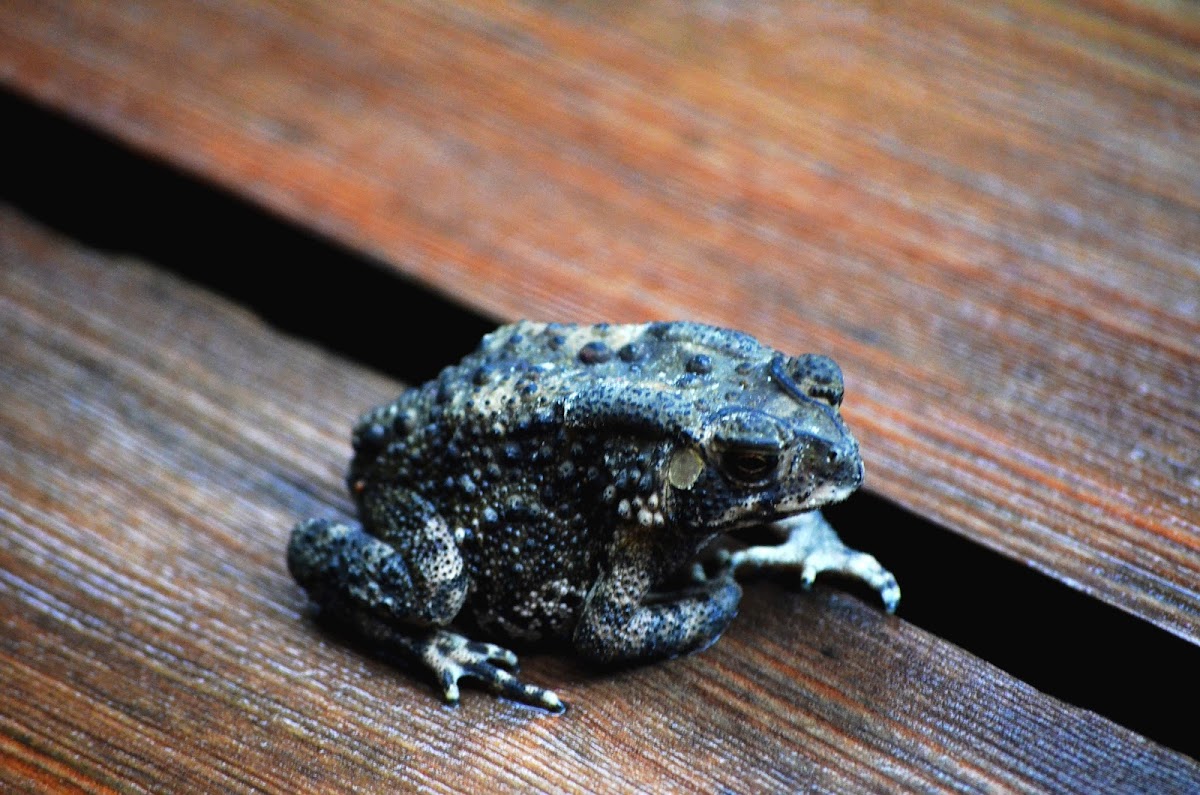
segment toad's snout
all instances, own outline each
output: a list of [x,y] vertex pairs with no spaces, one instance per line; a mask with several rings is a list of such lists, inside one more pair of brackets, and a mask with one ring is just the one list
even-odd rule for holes
[[852,490],[862,484],[864,473],[863,465],[859,455],[857,445],[852,438],[845,436],[835,441],[819,436],[803,435],[798,439],[796,461],[798,467],[817,483],[834,483]]

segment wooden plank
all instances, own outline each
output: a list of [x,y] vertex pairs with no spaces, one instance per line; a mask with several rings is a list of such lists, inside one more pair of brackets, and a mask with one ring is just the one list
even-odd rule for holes
[[1200,15],[1193,6],[1117,2],[799,3],[696,7],[671,1],[629,5],[391,2],[17,2],[0,6],[0,71],[8,85],[402,269],[497,317],[630,320],[684,316],[745,328],[782,349],[831,352],[848,372],[847,416],[865,444],[869,489],[1193,642],[1200,642],[1200,186]]
[[349,510],[341,485],[348,425],[362,408],[390,397],[400,386],[280,334],[246,312],[155,268],[77,248],[7,210],[0,214],[0,556],[0,787],[103,791],[250,791],[532,790],[777,791],[1194,791],[1200,784],[1200,765],[1085,711],[1057,702],[936,638],[844,593],[824,589],[805,594],[752,582],[735,628],[705,653],[644,668],[598,674],[561,655],[526,656],[526,675],[555,688],[572,707],[557,717],[468,691],[459,709],[443,707],[426,684],[317,629],[282,561],[286,534],[295,518]]

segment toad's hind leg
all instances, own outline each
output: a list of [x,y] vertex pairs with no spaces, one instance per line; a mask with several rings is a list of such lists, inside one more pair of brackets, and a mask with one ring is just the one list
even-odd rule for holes
[[[444,698],[453,704],[459,697],[458,681],[463,678],[476,679],[496,693],[515,700],[556,711],[563,709],[562,702],[550,691],[521,683],[507,670],[516,667],[515,654],[492,644],[474,642],[444,628],[458,613],[466,596],[466,580],[456,548],[429,549],[437,541],[427,538],[418,542],[424,566],[409,566],[397,548],[351,524],[315,519],[300,523],[292,532],[287,555],[289,571],[328,618],[380,647],[399,652],[429,669],[442,689]],[[427,522],[423,529],[430,530],[433,526]]]
[[364,613],[392,624],[422,627],[446,625],[456,616],[465,599],[467,582],[458,553],[454,550],[450,559],[441,563],[442,576],[431,578],[417,566],[410,566],[405,558],[393,545],[370,534],[357,525],[315,518],[301,523],[292,530],[287,556],[289,571],[320,607],[345,613]]
[[347,612],[363,612],[393,624],[421,627],[445,626],[455,618],[465,601],[470,580],[452,531],[431,503],[406,490],[392,488],[363,494],[360,505],[363,526],[320,519],[301,522],[292,532],[288,550],[288,566],[294,577],[322,607],[342,606]]

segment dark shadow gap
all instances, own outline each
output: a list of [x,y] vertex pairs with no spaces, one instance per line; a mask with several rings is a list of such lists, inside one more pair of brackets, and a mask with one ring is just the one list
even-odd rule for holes
[[97,250],[130,255],[168,268],[192,282],[229,296],[288,334],[310,339],[348,358],[413,384],[428,380],[446,364],[468,353],[497,324],[404,277],[378,262],[278,218],[240,198],[138,154],[120,144],[1,90],[0,117],[6,121],[0,197],[39,221]]
[[[1196,672],[1200,671],[1200,648],[1164,630],[934,524],[879,496],[861,493],[825,512],[849,546],[871,552],[896,575],[903,592],[898,615],[1060,700],[1094,711],[1163,745],[1200,759],[1200,734],[1191,718],[1200,708],[1200,689],[1195,686]],[[873,593],[863,593],[864,599],[877,599]]]
[[[129,254],[170,269],[253,310],[279,328],[410,383],[424,381],[471,349],[495,323],[389,271],[384,265],[270,215],[242,199],[133,152],[122,145],[12,95],[0,91],[0,116],[8,122],[0,198],[62,233],[96,249]],[[1200,758],[1200,742],[1193,717],[1200,709],[1200,692],[1194,682],[1200,667],[1200,648],[926,521],[878,497],[862,493],[829,513],[849,545],[872,552],[898,576],[903,592],[899,615],[1053,696],[1098,713],[1168,747]]]

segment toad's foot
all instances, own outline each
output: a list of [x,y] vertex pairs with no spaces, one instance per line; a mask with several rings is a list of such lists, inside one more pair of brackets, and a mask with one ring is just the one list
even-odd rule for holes
[[512,652],[494,644],[471,641],[459,634],[443,630],[436,630],[423,638],[411,641],[414,652],[434,674],[443,691],[445,701],[454,704],[459,701],[459,680],[466,677],[476,680],[498,695],[523,703],[557,712],[564,710],[566,705],[552,692],[520,681],[507,669],[515,669],[518,657]]
[[774,527],[786,533],[786,539],[777,546],[755,546],[733,552],[729,558],[729,564],[734,572],[768,569],[799,571],[804,588],[810,588],[817,575],[823,572],[833,572],[860,580],[878,592],[887,611],[894,612],[900,599],[900,590],[895,577],[872,556],[846,547],[819,511],[811,511],[776,523]]

